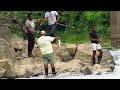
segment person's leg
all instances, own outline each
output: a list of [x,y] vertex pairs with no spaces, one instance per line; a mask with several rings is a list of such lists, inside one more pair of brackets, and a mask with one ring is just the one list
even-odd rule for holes
[[96,48],[97,50],[96,45],[98,44],[92,43],[91,46],[93,51],[92,60],[92,65],[96,64],[96,58],[95,60],[96,52]]
[[57,24],[53,24],[52,26],[51,24],[51,36],[54,37],[55,37],[55,30],[57,26]]
[[32,55],[33,47],[34,49],[35,40],[35,36],[33,35],[31,35],[31,46],[30,51]]
[[28,56],[30,57],[34,57],[32,54],[33,46],[34,48],[35,39],[34,35],[33,35],[29,33],[27,34],[28,40]]
[[99,52],[98,59],[98,63],[99,65],[102,58],[103,53],[102,48],[100,44],[98,44],[97,48]]
[[48,76],[48,62],[47,55],[44,55],[43,58],[44,65],[45,75]]
[[49,25],[48,37],[49,36],[51,36],[51,29],[52,25]]
[[48,75],[48,64],[44,64],[45,74],[47,77]]
[[54,53],[49,54],[49,57],[48,57],[50,65],[51,65],[52,74],[55,75],[56,75],[55,67],[54,62]]
[[97,51],[93,51],[92,59],[92,63],[93,65],[96,64],[96,58],[95,60],[96,52]]
[[31,53],[31,37],[30,33],[25,34],[27,35],[28,41],[28,57]]
[[[52,26],[51,24],[51,35],[52,37],[56,37],[55,34],[55,30],[57,26],[57,24],[53,24]],[[55,40],[51,43],[56,43],[58,41]]]

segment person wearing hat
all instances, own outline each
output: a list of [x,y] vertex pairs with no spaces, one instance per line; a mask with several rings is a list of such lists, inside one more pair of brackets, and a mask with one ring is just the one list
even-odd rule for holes
[[98,60],[97,64],[98,63],[99,65],[102,58],[103,53],[100,43],[101,42],[103,41],[100,39],[96,30],[96,25],[94,25],[96,24],[92,25],[92,31],[90,33],[91,47],[93,51],[92,60],[92,65],[96,64],[96,58],[95,60],[96,52],[97,51],[99,51]]
[[41,31],[41,36],[38,40],[37,43],[41,51],[41,54],[43,58],[45,73],[45,75],[48,76],[48,64],[52,65],[51,66],[53,76],[54,75],[56,75],[54,63],[54,53],[51,42],[55,41],[53,40],[58,40],[61,38],[57,37],[46,36],[47,33],[45,31]]

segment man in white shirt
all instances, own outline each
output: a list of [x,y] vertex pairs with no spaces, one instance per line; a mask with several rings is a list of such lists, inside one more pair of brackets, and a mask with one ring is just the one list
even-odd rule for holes
[[59,37],[56,37],[46,36],[46,32],[45,31],[41,31],[41,36],[38,40],[37,43],[40,48],[41,52],[41,54],[43,57],[45,71],[45,75],[48,76],[48,64],[50,63],[52,71],[52,74],[55,75],[56,75],[54,63],[54,53],[51,42],[53,42],[53,40],[59,40]]
[[55,11],[47,11],[45,14],[45,21],[48,21],[49,27],[49,31],[48,35],[54,37],[56,35],[54,33],[58,22],[60,19],[60,15]]
[[30,12],[27,16],[27,21],[25,23],[25,30],[28,40],[28,57],[34,57],[34,54],[33,56],[32,52],[34,46],[35,40],[35,24],[38,23],[42,22],[44,20],[42,19],[35,21],[33,18],[32,12],[31,14]]

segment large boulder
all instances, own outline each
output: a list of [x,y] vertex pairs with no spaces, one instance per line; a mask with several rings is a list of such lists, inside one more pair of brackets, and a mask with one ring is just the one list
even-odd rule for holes
[[92,67],[90,66],[84,66],[81,71],[84,75],[91,75],[92,73]]
[[69,51],[69,53],[72,58],[73,60],[75,56],[77,51],[77,45],[75,44],[66,44],[66,49],[68,53]]
[[61,59],[60,60],[64,61],[62,62],[67,62],[73,59],[71,55],[70,57],[70,54],[67,50],[67,48],[65,44],[61,45],[61,49],[57,44],[53,44],[53,48],[55,55],[60,57]]
[[91,71],[96,71],[100,73],[107,72],[112,72],[111,68],[107,68],[102,66],[103,65],[96,64],[93,66],[93,70]]
[[[17,57],[24,57],[25,56],[26,57],[28,53],[28,41],[26,40],[12,40],[12,46],[14,47],[15,51],[16,58]],[[35,46],[34,44],[33,53],[35,56],[36,57],[41,57],[41,54],[40,49],[35,47]]]
[[15,52],[14,54],[14,49],[11,44],[11,34],[9,29],[7,25],[4,23],[5,24],[1,24],[0,27],[0,67],[2,71],[1,74],[0,78],[1,77],[10,78],[14,78],[15,76],[14,69],[14,65],[16,61]]
[[16,77],[14,70],[15,72],[14,68],[15,70],[13,62],[10,62],[13,60],[9,59],[0,59],[0,68],[2,68],[2,75],[0,77],[9,78],[15,78],[15,75]]
[[83,44],[79,44],[77,48],[77,53],[76,51],[75,59],[76,59],[82,60],[82,62],[89,63],[91,62],[92,48],[91,50],[90,45]]
[[[78,59],[85,63],[91,63],[92,51],[91,46],[90,48],[90,44],[79,44],[77,48],[77,53],[76,51],[75,59]],[[103,57],[101,63],[101,65],[105,68],[109,68],[113,69],[114,67],[114,61],[109,51],[104,49],[103,50]],[[97,61],[97,57],[99,53],[97,52],[96,59]]]
[[81,65],[81,61],[76,59],[66,62],[56,62],[55,64],[57,73],[59,74],[59,73],[72,72],[81,72],[83,66]]
[[14,51],[10,44],[3,39],[0,38],[0,59],[3,59],[8,58],[12,60],[12,62],[15,62],[16,59]]
[[4,39],[6,42],[11,43],[11,35],[10,31],[8,27],[4,25],[0,25],[0,38]]
[[16,77],[28,77],[33,76],[38,74],[43,73],[43,68],[44,70],[42,60],[39,58],[34,58],[36,59],[32,58],[23,58],[25,59],[16,62],[15,65],[15,69]]
[[6,70],[5,69],[5,68],[0,67],[0,78],[2,78],[3,77]]
[[14,47],[14,52],[16,57],[22,57],[23,52],[24,53],[28,53],[26,52],[25,51],[26,46],[25,41],[21,40],[12,40],[11,44],[12,42],[12,45],[13,49]]

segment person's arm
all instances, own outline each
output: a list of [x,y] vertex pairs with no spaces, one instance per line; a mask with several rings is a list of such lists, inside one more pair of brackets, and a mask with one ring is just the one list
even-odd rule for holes
[[56,22],[57,24],[60,19],[61,18],[59,14],[58,13]]
[[48,21],[48,17],[46,17],[45,16],[44,21]]
[[99,42],[101,40],[97,39],[93,39],[91,36],[90,39],[92,41],[98,41]]
[[37,20],[36,19],[35,23],[38,24],[43,22],[44,20],[44,18],[41,19]]
[[43,21],[48,21],[48,13],[45,13],[45,15],[43,19],[45,20]]
[[54,37],[55,40],[59,40],[61,38],[59,37]]
[[31,28],[26,26],[27,31],[33,34],[35,33],[31,30]]
[[48,41],[53,42],[55,40],[59,40],[60,38],[59,37],[55,37],[47,36]]

